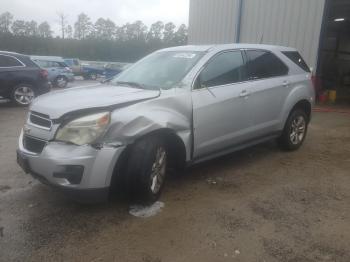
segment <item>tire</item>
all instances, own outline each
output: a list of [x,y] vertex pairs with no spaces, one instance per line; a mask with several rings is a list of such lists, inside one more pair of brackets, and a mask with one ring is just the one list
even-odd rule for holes
[[89,75],[89,79],[93,80],[97,80],[97,75],[98,74],[92,73],[90,74]]
[[138,202],[149,204],[155,202],[161,194],[163,188],[167,170],[167,159],[168,155],[166,147],[162,139],[155,137],[148,137],[137,142],[131,149],[127,162],[126,172],[129,190],[130,197]]
[[68,79],[64,76],[58,76],[54,81],[54,86],[59,88],[63,88],[67,87],[68,83]]
[[20,84],[14,87],[11,94],[11,100],[15,105],[22,106],[28,106],[32,102],[36,95],[33,86],[30,84],[22,83],[24,84]]
[[293,151],[298,149],[303,143],[305,139],[307,133],[308,125],[308,118],[306,114],[303,110],[299,109],[294,109],[291,113],[288,118],[281,136],[276,140],[281,148],[282,149],[288,151]]

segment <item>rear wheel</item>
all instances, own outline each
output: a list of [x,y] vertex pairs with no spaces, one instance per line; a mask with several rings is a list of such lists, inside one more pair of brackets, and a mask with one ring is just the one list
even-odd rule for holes
[[303,143],[307,133],[308,123],[308,119],[306,114],[303,110],[297,109],[293,111],[292,112],[288,118],[286,123],[282,134],[278,139],[278,143],[282,149],[290,151],[295,150],[297,150],[302,144]]
[[32,102],[35,97],[35,93],[32,85],[28,84],[19,84],[13,89],[11,97],[12,102],[16,104],[17,105],[23,106],[27,106]]
[[130,152],[127,164],[127,178],[129,182],[130,192],[135,200],[146,203],[154,203],[159,197],[163,188],[166,175],[167,167],[168,153],[165,145],[161,138],[153,137],[149,137],[139,141],[135,144]]
[[55,79],[54,84],[55,86],[59,88],[65,88],[67,86],[68,82],[67,78],[63,76],[59,76]]

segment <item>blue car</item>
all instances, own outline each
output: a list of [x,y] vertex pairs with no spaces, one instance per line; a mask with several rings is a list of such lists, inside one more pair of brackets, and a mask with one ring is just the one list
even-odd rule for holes
[[47,70],[48,74],[48,80],[51,82],[52,86],[60,88],[65,88],[68,84],[69,82],[73,82],[74,80],[74,75],[72,71],[64,61],[63,58],[59,57],[47,56],[30,56],[31,60],[33,61],[40,67]]

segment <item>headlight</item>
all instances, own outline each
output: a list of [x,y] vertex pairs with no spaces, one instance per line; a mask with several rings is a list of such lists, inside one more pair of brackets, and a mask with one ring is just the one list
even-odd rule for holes
[[55,138],[56,140],[70,142],[79,145],[89,144],[95,141],[99,137],[103,134],[107,127],[110,122],[110,114],[111,113],[107,112],[100,113],[89,115],[76,119],[68,123],[59,129],[57,133]]

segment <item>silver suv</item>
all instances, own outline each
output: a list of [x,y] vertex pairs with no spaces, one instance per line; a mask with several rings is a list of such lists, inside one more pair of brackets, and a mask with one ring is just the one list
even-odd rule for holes
[[35,99],[31,106],[27,121],[20,135],[17,161],[24,170],[45,183],[59,188],[75,196],[78,200],[97,201],[106,198],[114,184],[122,184],[140,200],[151,202],[156,200],[161,193],[165,178],[169,170],[180,172],[187,166],[272,139],[277,139],[279,145],[285,150],[297,150],[305,139],[314,99],[314,92],[309,68],[296,50],[286,47],[259,45],[233,44],[210,46],[185,46],[160,50],[142,59],[109,82],[88,87],[80,87],[56,91]]

